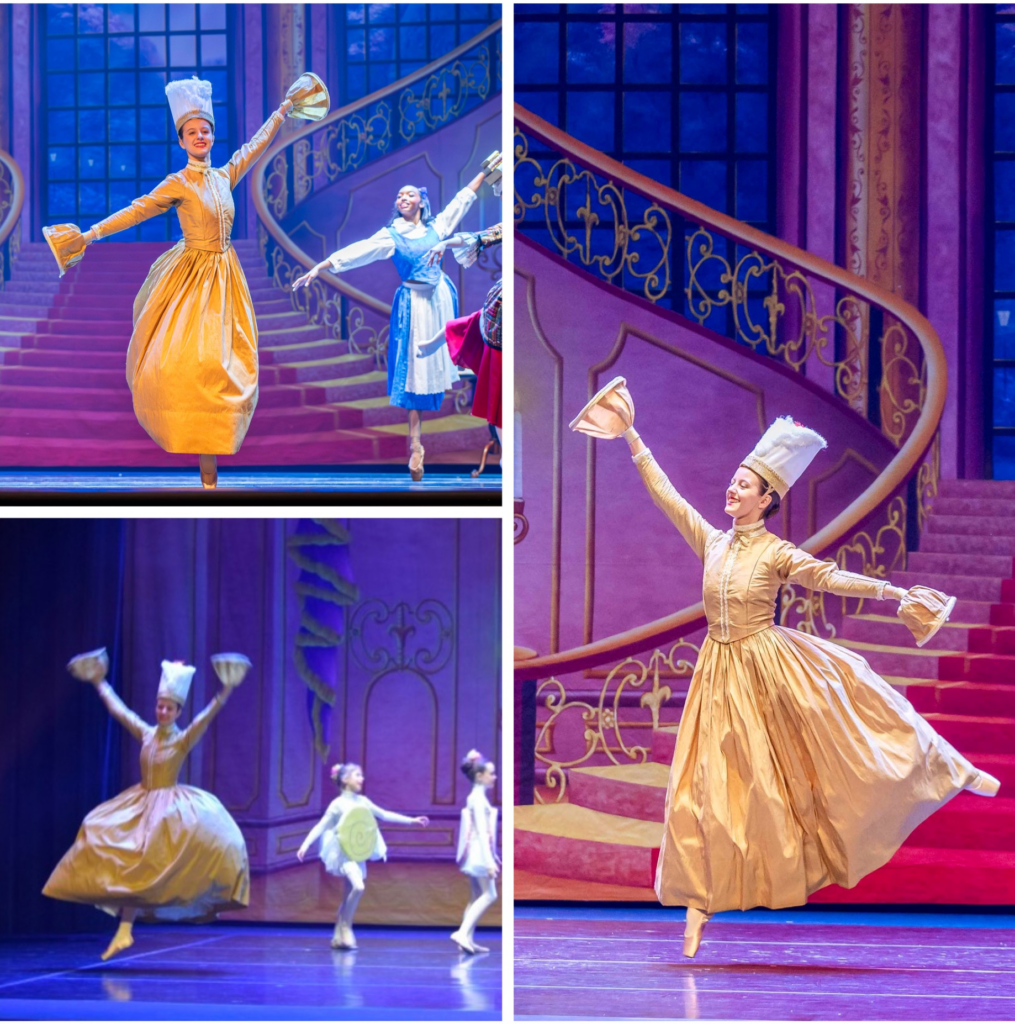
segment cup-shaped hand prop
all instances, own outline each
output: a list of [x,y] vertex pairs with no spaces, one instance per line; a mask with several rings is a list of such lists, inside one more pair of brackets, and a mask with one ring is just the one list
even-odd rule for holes
[[485,175],[485,182],[490,185],[493,186],[500,182],[502,175],[502,155],[500,151],[494,151],[482,163],[481,168]]
[[83,235],[77,225],[68,223],[59,225],[44,227],[43,234],[57,262],[60,277],[64,276],[65,272],[78,264],[83,258],[87,244]]
[[245,655],[237,653],[219,653],[211,656],[211,661],[216,674],[224,686],[231,688],[239,685],[252,667],[252,663]]
[[289,89],[285,98],[294,104],[289,116],[315,121],[323,119],[330,111],[330,97],[324,82],[313,72],[305,72]]
[[612,380],[593,397],[570,424],[570,429],[584,433],[596,438],[611,439],[621,436],[634,425],[634,404],[624,377],[618,376]]
[[107,650],[103,647],[74,657],[67,663],[67,670],[73,677],[81,681],[97,684],[106,679],[109,667],[109,662]]
[[948,619],[956,603],[956,598],[931,588],[920,586],[914,586],[905,593],[901,600],[897,615],[911,631],[918,647],[923,647],[932,639]]

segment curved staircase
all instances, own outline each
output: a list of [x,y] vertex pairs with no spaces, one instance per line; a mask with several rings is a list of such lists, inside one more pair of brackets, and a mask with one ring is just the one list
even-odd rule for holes
[[[942,481],[918,551],[909,554],[909,570],[892,575],[895,585],[925,584],[959,596],[951,619],[931,642],[933,648],[916,648],[906,627],[896,617],[863,613],[844,617],[838,643],[858,652],[932,723],[935,729],[978,766],[1001,780],[1001,794],[990,799],[963,792],[918,827],[888,864],[865,878],[851,891],[832,885],[812,895],[811,902],[1015,904],[1015,511],[1015,482]],[[523,872],[515,893],[520,899],[551,891],[573,898],[655,900],[652,887],[664,812],[666,785],[677,733],[675,724],[653,729],[650,762],[573,768],[568,772],[568,803],[525,806],[515,808],[515,864]],[[569,891],[545,876],[563,875],[580,882]],[[666,710],[676,714],[681,702],[679,695]]]
[[[125,377],[125,356],[131,333],[133,301],[152,263],[168,247],[164,244],[108,242],[92,245],[81,263],[60,279],[51,253],[44,243],[24,244],[0,299],[0,466],[153,467],[192,465],[194,456],[165,454],[137,423]],[[388,404],[385,373],[376,369],[373,356],[352,354],[346,341],[330,337],[326,327],[310,324],[271,283],[255,241],[237,240],[234,244],[250,288],[259,330],[260,391],[257,409],[240,453],[226,458],[230,465],[289,466],[404,461],[408,433],[403,411]],[[449,392],[439,415],[424,419],[423,430],[428,456],[481,448],[490,439],[485,421],[456,412],[455,392]]]

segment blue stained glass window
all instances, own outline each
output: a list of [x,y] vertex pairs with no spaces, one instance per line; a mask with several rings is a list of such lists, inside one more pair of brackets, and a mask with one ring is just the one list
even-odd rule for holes
[[672,26],[667,22],[647,23],[624,23],[623,30],[624,51],[623,56],[623,79],[625,84],[643,83],[649,84],[670,80],[672,73]]
[[988,110],[993,106],[993,117],[988,119],[988,151],[993,154],[988,163],[988,210],[993,210],[987,226],[986,336],[991,347],[992,369],[985,382],[988,436],[988,458],[995,479],[1015,479],[1015,12],[1010,7],[988,6],[987,52],[988,80]]
[[607,151],[612,145],[614,137],[614,124],[615,92],[582,92],[581,103],[568,103],[568,119],[565,130],[595,148]]
[[653,152],[669,148],[671,143],[671,94],[664,92],[637,92],[625,91],[623,98],[623,122],[622,139],[625,150],[632,151]]
[[[678,189],[707,204],[772,233],[775,220],[775,12],[774,5],[676,4],[524,4],[515,6],[515,99],[518,104],[658,182]],[[659,301],[672,309],[687,310],[679,276],[686,257],[675,243],[673,289]],[[712,325],[729,335],[728,309],[715,312]],[[520,229],[535,241],[536,227],[525,222]],[[529,149],[537,160],[549,158],[534,145]],[[614,48],[617,39],[623,42],[619,60]],[[762,297],[751,294],[749,301],[758,306]],[[641,291],[640,283],[624,282]]]
[[736,95],[736,120],[735,143],[737,151],[745,153],[765,153],[768,142],[768,98],[762,93],[751,93],[741,92]]
[[727,97],[725,93],[684,91],[680,95],[680,149],[685,152],[717,152],[726,148],[727,132]]
[[607,22],[601,23],[588,23],[580,22],[567,25],[567,83],[612,83],[616,74],[616,53],[615,24]]
[[340,71],[343,101],[349,102],[392,83],[439,58],[476,35],[501,16],[501,4],[338,4],[334,7],[340,22],[339,41]]
[[684,84],[724,84],[727,80],[727,26],[723,24],[695,23],[680,25],[680,56],[681,68],[680,81]]
[[[231,153],[228,98],[228,12],[225,4],[58,4],[48,7],[41,27],[44,34],[43,98],[47,180],[42,191],[46,224],[75,219],[84,226],[128,204],[186,161],[170,119],[165,94],[167,61],[173,61],[173,78],[196,74],[212,82],[218,128],[212,161],[221,165]],[[181,235],[176,214],[150,221],[145,230],[126,231],[119,238],[171,239]]]

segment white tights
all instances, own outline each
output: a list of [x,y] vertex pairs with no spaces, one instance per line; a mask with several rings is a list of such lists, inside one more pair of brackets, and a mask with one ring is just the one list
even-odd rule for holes
[[474,936],[474,932],[480,918],[497,899],[497,892],[494,877],[478,877],[469,876],[471,892],[471,899],[465,911],[459,932],[471,943]]
[[365,889],[365,881],[362,869],[358,862],[347,862],[341,870],[345,878],[345,895],[339,907],[336,918],[335,932],[336,938],[342,938],[340,932],[343,926],[351,929],[353,919],[359,902]]

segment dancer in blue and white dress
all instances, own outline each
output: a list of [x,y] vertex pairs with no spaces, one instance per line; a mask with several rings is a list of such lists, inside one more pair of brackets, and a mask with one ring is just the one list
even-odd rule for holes
[[328,873],[345,879],[346,892],[338,911],[331,946],[336,949],[355,949],[357,945],[352,928],[354,914],[365,889],[366,860],[387,860],[387,847],[379,830],[367,819],[373,837],[362,860],[352,859],[343,847],[339,834],[343,820],[354,811],[362,816],[364,809],[377,820],[394,823],[427,826],[430,819],[425,816],[411,817],[383,810],[362,794],[365,779],[361,766],[354,763],[336,764],[331,770],[331,778],[341,790],[341,795],[331,802],[324,814],[308,835],[297,852],[297,859],[302,862],[313,843],[321,839],[320,858]]
[[472,784],[472,789],[462,810],[457,857],[462,872],[469,878],[471,890],[470,902],[466,908],[461,926],[450,936],[463,952],[470,954],[488,952],[488,948],[477,945],[474,940],[475,929],[481,917],[497,899],[496,879],[500,869],[500,861],[496,852],[497,810],[489,803],[487,792],[494,784],[497,778],[494,764],[485,760],[477,750],[471,750],[462,761],[461,769]]
[[409,470],[414,481],[422,480],[424,452],[421,440],[421,411],[439,411],[446,393],[460,378],[446,345],[420,353],[417,347],[444,329],[444,325],[458,316],[458,296],[454,285],[437,264],[429,266],[428,252],[452,234],[472,205],[487,173],[481,171],[439,214],[433,216],[426,187],[407,185],[399,189],[391,221],[370,237],[341,248],[293,283],[293,290],[307,286],[324,268],[339,273],[391,257],[402,281],[393,299],[388,347],[388,393],[391,404],[408,410],[410,450]]

